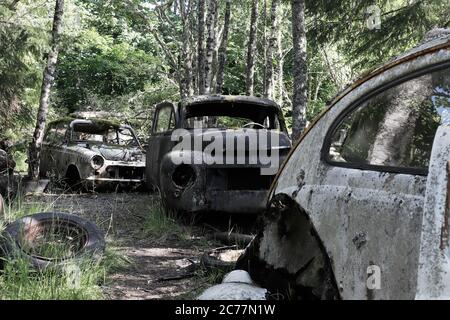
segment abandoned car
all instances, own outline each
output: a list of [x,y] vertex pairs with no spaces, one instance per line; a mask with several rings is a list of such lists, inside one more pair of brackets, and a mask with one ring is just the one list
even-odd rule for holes
[[257,284],[286,298],[337,299],[450,299],[450,253],[449,244],[450,186],[450,32],[432,35],[420,46],[404,54],[356,82],[337,96],[330,106],[300,138],[292,149],[272,186],[262,230],[238,261],[237,268],[248,271]]
[[98,187],[116,185],[137,186],[144,183],[145,165],[145,158],[144,151],[132,128],[127,125],[121,125],[115,121],[96,119],[77,119],[69,118],[55,121],[49,124],[45,134],[41,150],[40,175],[46,177],[54,177],[60,181],[64,181],[73,188],[82,187],[91,190]]
[[267,193],[280,164],[288,153],[291,145],[280,107],[273,101],[253,97],[237,96],[217,96],[200,96],[187,99],[178,103],[164,102],[156,106],[152,132],[148,141],[146,178],[148,186],[159,189],[166,208],[176,212],[193,212],[210,211],[232,213],[258,213],[265,209]]

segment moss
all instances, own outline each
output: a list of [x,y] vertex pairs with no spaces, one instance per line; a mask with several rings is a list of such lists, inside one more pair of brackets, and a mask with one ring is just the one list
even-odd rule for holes
[[97,119],[88,119],[91,120],[94,125],[100,128],[108,129],[109,128],[119,129],[121,126],[120,122],[119,122],[116,120]]
[[57,124],[72,122],[70,121],[76,120],[75,118],[71,117],[62,117],[64,118],[60,118],[56,120],[49,122],[49,125],[59,125]]
[[121,126],[120,122],[118,120],[110,119],[85,119],[77,118],[70,116],[66,117],[60,118],[49,123],[49,125],[57,125],[63,123],[68,123],[75,120],[88,120],[92,122],[96,127],[101,128],[101,130],[105,130],[111,128],[115,129],[119,129]]

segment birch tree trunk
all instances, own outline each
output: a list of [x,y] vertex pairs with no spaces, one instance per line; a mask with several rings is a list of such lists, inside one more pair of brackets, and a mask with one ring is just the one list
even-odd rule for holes
[[220,44],[218,56],[218,67],[217,74],[216,93],[221,94],[223,93],[224,72],[227,60],[227,56],[228,38],[230,24],[231,16],[231,0],[227,0],[226,4],[224,21],[224,25],[221,44]]
[[58,56],[60,38],[62,31],[62,22],[64,7],[64,0],[56,0],[55,10],[53,22],[52,35],[52,40],[50,52],[48,54],[47,64],[43,74],[40,102],[37,117],[36,125],[32,141],[29,148],[29,157],[28,161],[29,167],[29,177],[36,179],[39,177],[39,172],[40,150],[43,139],[47,117],[51,88],[53,84]]
[[254,94],[254,85],[255,63],[255,59],[257,44],[256,38],[257,38],[258,21],[259,11],[259,0],[253,0],[251,14],[250,24],[249,39],[248,44],[247,51],[246,82],[246,95],[253,96]]
[[204,48],[205,26],[205,0],[198,0],[197,11],[197,66],[198,76],[197,74],[198,82],[198,91],[201,96],[205,93],[205,52]]
[[278,19],[277,17],[280,0],[272,0],[271,11],[270,28],[270,32],[268,40],[267,49],[266,66],[265,89],[264,96],[268,98],[272,99],[274,95],[274,60],[277,49]]
[[211,83],[213,76],[212,68],[215,48],[216,44],[216,27],[218,11],[217,0],[210,0],[208,8],[208,12],[206,21],[207,33],[208,35],[206,43],[206,48],[205,71],[205,77],[204,94],[211,94]]
[[262,84],[263,90],[263,94],[264,96],[267,91],[266,85],[267,81],[267,64],[266,66],[267,58],[267,0],[264,0],[263,5],[263,15],[262,19],[263,23],[263,38],[262,42],[263,60],[263,79]]
[[[276,89],[274,96],[275,101],[281,106],[283,103],[283,95],[284,73],[284,64],[283,41],[283,35],[282,28],[278,28],[277,41],[277,51],[275,59],[277,72],[276,73],[276,85],[273,86],[277,88]],[[280,15],[282,12],[284,17],[284,11],[283,4],[280,9]]]
[[180,1],[180,13],[182,21],[183,28],[182,51],[183,75],[181,78],[182,84],[181,83],[182,98],[192,96],[194,92],[192,82],[192,65],[191,40],[190,18],[191,6],[191,0],[186,3],[185,1]]
[[389,92],[392,97],[389,102],[383,121],[380,125],[372,147],[369,153],[370,164],[389,166],[410,166],[405,162],[414,137],[414,130],[416,123],[421,111],[427,105],[424,103],[432,94],[433,90],[432,79],[430,74],[407,82],[394,88]]
[[293,70],[294,83],[293,84],[293,99],[292,114],[293,118],[292,137],[293,140],[297,139],[306,127],[307,92],[307,46],[306,33],[305,10],[305,0],[291,0],[292,10],[292,22],[293,44],[294,55]]

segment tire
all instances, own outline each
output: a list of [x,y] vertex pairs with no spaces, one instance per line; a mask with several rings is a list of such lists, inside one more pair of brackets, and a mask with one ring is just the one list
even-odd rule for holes
[[[59,267],[75,261],[89,259],[98,262],[101,258],[105,250],[105,241],[103,232],[93,223],[85,219],[75,215],[63,213],[46,212],[48,213],[39,213],[21,218],[8,225],[2,235],[0,248],[5,260],[19,258],[27,260],[34,268],[41,270],[50,267]],[[34,247],[40,236],[43,236],[50,226],[50,230],[57,230],[53,234],[54,237],[60,236],[66,240],[68,249],[70,244],[70,255],[58,257],[52,257],[51,254],[42,254],[36,253],[31,249],[24,249]],[[53,240],[53,243],[63,243],[59,238],[58,241]]]

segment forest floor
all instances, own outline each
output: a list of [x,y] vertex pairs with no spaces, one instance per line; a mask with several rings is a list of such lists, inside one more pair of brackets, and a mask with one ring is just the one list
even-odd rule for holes
[[[211,239],[211,229],[205,228],[205,224],[191,223],[181,223],[168,218],[155,207],[157,196],[144,193],[103,193],[99,194],[45,194],[24,196],[22,206],[30,213],[36,212],[41,209],[78,214],[97,224],[106,234],[107,244],[122,256],[126,262],[123,266],[109,275],[102,287],[105,299],[192,299],[199,295],[203,290],[220,281],[223,274],[206,274],[197,267],[203,253],[223,245]],[[222,221],[219,228],[226,229],[232,225]]]

